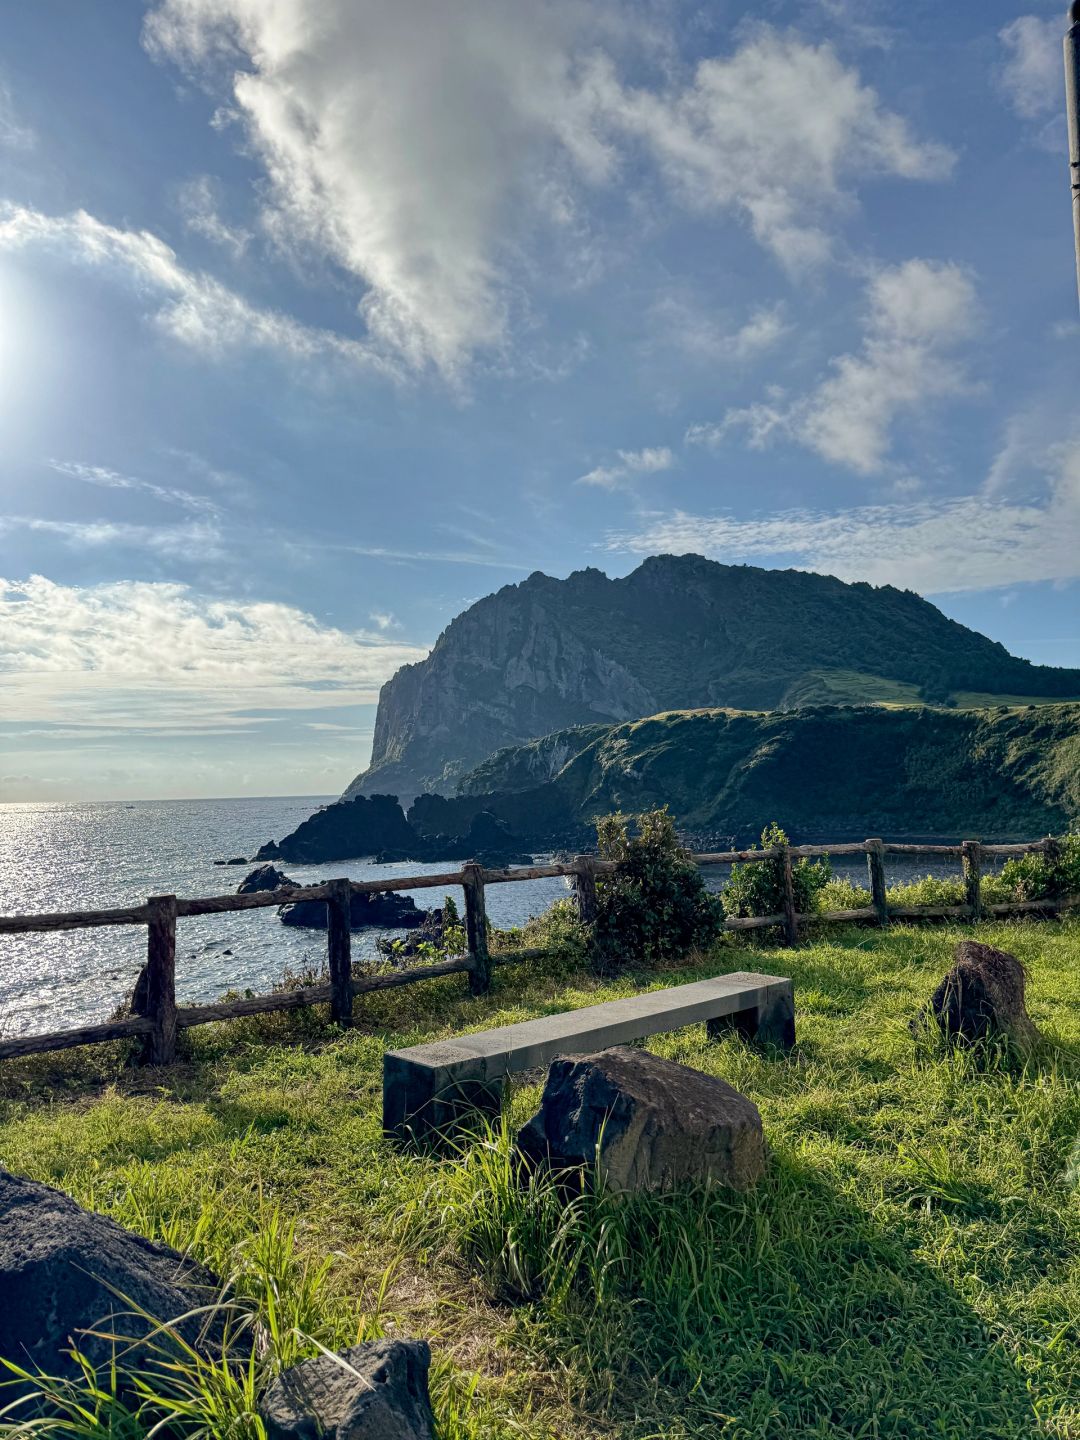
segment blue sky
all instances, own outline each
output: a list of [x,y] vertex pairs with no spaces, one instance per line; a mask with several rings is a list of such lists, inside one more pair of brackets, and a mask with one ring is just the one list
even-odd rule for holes
[[112,0],[108,5],[8,1],[0,87],[0,800],[336,792],[366,763],[378,686],[473,600],[538,568],[560,576],[588,564],[623,574],[650,551],[679,550],[909,586],[1031,660],[1080,666],[1080,421],[1075,410],[1080,345],[1061,98],[1062,5],[871,0],[732,3],[458,0]]

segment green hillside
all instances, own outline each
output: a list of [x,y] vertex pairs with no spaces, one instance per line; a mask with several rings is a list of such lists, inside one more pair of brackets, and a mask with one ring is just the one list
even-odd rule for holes
[[[827,832],[828,839],[882,832],[998,836],[1030,836],[1066,828],[1080,817],[1080,704],[971,711],[917,707],[815,707],[792,712],[754,712],[719,709],[668,712],[618,726],[580,728],[502,751],[465,779],[460,805],[473,809],[483,804],[524,830],[531,814],[560,813],[577,822],[618,809],[636,811],[666,803],[684,826],[751,836],[774,816],[798,834]],[[569,756],[550,780],[537,785],[553,751]]]

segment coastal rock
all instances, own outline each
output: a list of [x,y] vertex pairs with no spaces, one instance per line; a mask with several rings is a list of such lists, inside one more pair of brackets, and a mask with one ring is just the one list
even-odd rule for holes
[[[420,909],[410,897],[394,892],[381,892],[373,894],[352,893],[350,905],[350,929],[381,928],[411,929],[423,925],[430,913]],[[316,929],[327,929],[327,905],[320,901],[303,900],[281,906],[277,914],[285,925]]]
[[379,794],[336,803],[320,808],[280,842],[270,842],[259,849],[255,859],[315,864],[373,856],[381,851],[394,850],[412,854],[419,838],[407,820],[395,796]]
[[274,865],[270,863],[264,863],[252,870],[239,885],[237,893],[242,894],[276,890],[284,888],[299,888],[298,882],[292,880]]
[[709,1181],[744,1191],[756,1183],[765,1171],[768,1153],[758,1107],[724,1081],[631,1047],[616,1047],[595,1054],[555,1060],[550,1067],[539,1110],[518,1135],[518,1149],[532,1163],[550,1162],[555,1168],[597,1167],[607,1187],[616,1192],[664,1189],[679,1183]]
[[352,1347],[336,1355],[322,1354],[286,1370],[268,1388],[258,1406],[269,1440],[377,1440],[432,1440],[435,1426],[428,1391],[430,1349],[424,1341],[386,1340]]
[[1039,1034],[1028,1014],[1025,1001],[1026,973],[1020,961],[1010,954],[972,940],[964,940],[955,947],[953,967],[943,979],[929,1002],[928,1012],[946,1037],[968,1043],[986,1039],[1003,1039],[1026,1051],[1039,1040]]
[[[66,1194],[0,1170],[0,1356],[32,1369],[38,1365],[53,1374],[75,1374],[77,1369],[67,1353],[73,1338],[93,1364],[107,1362],[111,1349],[107,1340],[81,1333],[96,1327],[136,1338],[149,1332],[150,1324],[130,1312],[133,1305],[159,1320],[171,1320],[211,1301],[221,1289],[216,1278],[172,1250],[126,1230],[104,1216],[84,1210]],[[189,1343],[197,1346],[204,1316],[182,1322],[178,1327]],[[120,1316],[113,1327],[108,1322],[110,1316]],[[3,1404],[16,1397],[8,1391]]]

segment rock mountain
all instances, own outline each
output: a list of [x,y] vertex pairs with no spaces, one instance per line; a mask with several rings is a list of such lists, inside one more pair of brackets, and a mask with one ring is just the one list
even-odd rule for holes
[[[654,556],[624,578],[611,579],[591,567],[560,581],[538,572],[479,601],[451,622],[425,661],[401,668],[380,692],[371,765],[348,787],[344,798],[390,792],[406,800],[424,791],[453,795],[460,778],[497,750],[574,726],[619,723],[662,712],[707,707],[766,710],[879,701],[991,704],[996,696],[1080,697],[1080,672],[1035,665],[1010,655],[1001,645],[957,623],[913,592],[808,573],[724,565],[696,556]],[[553,775],[566,756],[548,756]]]

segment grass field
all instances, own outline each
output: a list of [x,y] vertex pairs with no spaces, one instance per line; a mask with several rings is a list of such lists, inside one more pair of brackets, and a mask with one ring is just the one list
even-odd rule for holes
[[[614,1440],[685,1440],[692,1437],[1071,1437],[1080,1436],[1080,920],[979,927],[980,937],[1017,953],[1031,969],[1030,1009],[1048,1044],[1025,1068],[947,1053],[907,1029],[946,967],[958,929],[837,930],[792,952],[725,940],[706,962],[601,985],[585,974],[502,968],[485,1000],[466,999],[461,976],[360,1002],[354,1031],[335,1035],[315,1016],[276,1016],[193,1032],[190,1058],[168,1073],[127,1070],[113,1047],[0,1067],[0,1164],[63,1188],[132,1227],[190,1249],[224,1274],[244,1276],[256,1304],[273,1310],[283,1360],[312,1347],[289,1329],[335,1347],[381,1331],[430,1337],[438,1362],[434,1388],[442,1440],[612,1436]],[[477,1139],[457,1161],[418,1157],[390,1148],[380,1137],[380,1068],[383,1049],[735,969],[791,974],[796,979],[798,1044],[792,1055],[758,1053],[734,1038],[710,1045],[696,1028],[649,1043],[657,1052],[726,1078],[760,1105],[773,1155],[769,1177],[752,1195],[695,1191],[618,1203],[599,1195],[568,1203],[542,1184],[523,1192],[512,1184],[505,1131]],[[539,1093],[535,1084],[516,1091],[507,1107],[512,1124],[527,1116]],[[249,1416],[210,1433],[258,1437]],[[141,1434],[105,1422],[63,1434]]]

